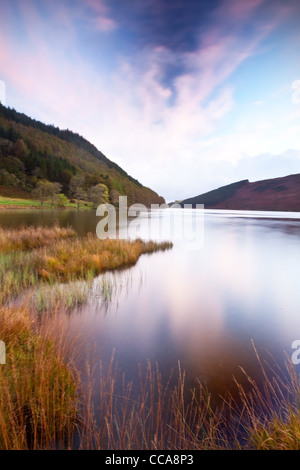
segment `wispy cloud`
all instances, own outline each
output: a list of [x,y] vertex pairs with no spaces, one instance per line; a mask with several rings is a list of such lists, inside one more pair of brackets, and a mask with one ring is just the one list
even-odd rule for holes
[[118,29],[118,23],[112,16],[109,9],[109,3],[104,0],[78,0],[79,4],[82,8],[84,13],[91,13],[90,24],[92,27],[102,32],[109,32]]
[[[206,17],[211,21],[201,25],[191,47],[182,48],[155,40],[135,51],[116,48],[114,65],[109,64],[107,57],[100,54],[98,45],[111,33],[121,31],[120,14],[116,15],[110,2],[91,0],[77,0],[73,9],[55,1],[55,8],[47,2],[47,15],[41,13],[36,2],[28,0],[28,7],[21,9],[23,42],[19,35],[9,34],[8,26],[0,18],[0,76],[8,85],[8,103],[43,121],[70,128],[84,135],[131,174],[169,198],[189,196],[212,188],[227,175],[232,180],[241,173],[239,162],[267,152],[274,152],[276,146],[283,150],[295,143],[298,114],[295,109],[288,109],[292,102],[285,104],[290,121],[278,119],[267,110],[268,100],[261,96],[250,100],[246,109],[242,110],[236,96],[237,87],[242,85],[245,96],[257,69],[251,69],[251,77],[245,76],[245,83],[234,79],[237,73],[265,49],[265,41],[281,23],[281,5],[275,0],[273,10],[267,0],[250,0],[246,2],[226,0]],[[149,7],[159,4],[152,0],[146,3]]]

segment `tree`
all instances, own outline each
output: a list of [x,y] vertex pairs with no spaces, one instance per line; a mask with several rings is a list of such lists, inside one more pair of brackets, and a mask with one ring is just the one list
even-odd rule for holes
[[18,139],[14,144],[12,148],[12,153],[15,157],[20,159],[21,160],[27,157],[28,153],[29,153],[28,150],[27,146],[23,139]]
[[18,185],[19,181],[17,177],[13,174],[2,168],[1,170],[0,168],[0,185],[9,186],[10,186],[14,187]]
[[46,182],[44,181],[39,181],[37,184],[36,188],[32,191],[32,194],[41,202],[41,206],[43,206],[44,202],[47,200],[48,196]]
[[82,174],[77,174],[71,179],[69,187],[70,196],[77,200],[77,208],[79,209],[80,205],[80,201],[84,200],[86,197],[86,193],[84,189],[85,179],[84,175]]
[[3,158],[0,157],[0,168],[4,169],[18,177],[20,177],[21,174],[25,172],[25,168],[23,162],[17,158],[10,155],[7,156]]
[[57,198],[56,203],[56,205],[60,208],[65,208],[69,201],[67,197],[66,198],[65,194],[60,193]]
[[57,201],[58,201],[62,186],[60,183],[55,182],[53,183],[49,182],[48,184],[47,182],[47,186],[46,190],[48,191],[49,199],[51,200],[52,208],[54,207],[54,203]]
[[37,166],[38,167],[35,167],[32,171],[32,175],[36,177],[37,178],[42,178],[43,174],[42,176],[42,172],[41,168]]
[[33,195],[37,197],[41,203],[41,206],[43,206],[44,202],[48,200],[50,200],[53,208],[55,201],[59,198],[59,194],[61,190],[62,185],[59,183],[52,183],[48,181],[39,181],[36,188],[33,191]]
[[93,203],[93,205],[97,207],[99,204],[103,204],[107,203],[109,199],[108,190],[107,186],[103,184],[99,184],[94,186],[92,186],[88,189],[87,196],[89,201]]
[[119,198],[120,194],[118,190],[114,189],[110,191],[110,198],[111,202],[113,205],[117,205],[119,201]]
[[72,171],[66,168],[64,168],[61,172],[61,182],[62,182],[64,186],[68,187],[73,176],[73,175]]

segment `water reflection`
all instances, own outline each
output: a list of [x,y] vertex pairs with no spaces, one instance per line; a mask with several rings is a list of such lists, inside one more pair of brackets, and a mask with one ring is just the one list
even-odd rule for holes
[[[173,251],[142,256],[136,266],[126,270],[101,276],[94,281],[89,301],[82,309],[73,312],[69,319],[71,329],[79,327],[81,338],[85,339],[86,348],[94,351],[94,359],[108,362],[114,349],[116,359],[129,380],[138,380],[138,363],[145,365],[148,359],[157,363],[166,380],[172,368],[177,369],[178,360],[187,373],[188,384],[192,387],[198,380],[206,384],[216,397],[229,389],[234,395],[236,390],[232,378],[233,374],[243,381],[240,365],[257,380],[262,379],[253,348],[252,339],[261,355],[268,350],[278,363],[282,364],[285,358],[284,351],[291,355],[291,343],[300,337],[300,302],[299,279],[300,253],[300,223],[299,214],[279,214],[263,213],[235,213],[231,211],[206,211],[204,218],[204,237],[196,250],[187,249],[184,240],[175,239]],[[72,225],[79,233],[94,232],[98,221],[93,212],[59,211],[41,213],[24,211],[20,214],[15,212],[0,214],[0,225],[16,226],[21,223],[50,225],[55,222],[65,225]],[[144,238],[166,238],[159,228],[164,213],[158,211],[141,217],[140,235]],[[87,356],[83,353],[78,364],[84,369]],[[194,218],[200,215],[191,210],[189,217]],[[178,210],[175,217],[181,217],[182,212]],[[149,231],[149,220],[153,225]]]

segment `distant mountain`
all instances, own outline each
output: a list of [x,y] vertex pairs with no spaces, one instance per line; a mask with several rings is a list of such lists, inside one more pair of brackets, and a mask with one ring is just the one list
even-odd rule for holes
[[110,194],[115,198],[117,194],[128,196],[128,204],[141,203],[149,206],[153,203],[161,204],[166,201],[150,188],[145,187],[115,163],[109,159],[93,145],[81,136],[69,130],[61,130],[57,127],[39,122],[13,109],[5,107],[0,102],[0,184],[5,190],[6,186],[30,194],[40,179],[61,183],[63,187],[63,192],[67,194],[70,181],[73,176],[79,173],[85,175],[86,188],[101,183],[106,185]]
[[248,179],[221,187],[215,190],[181,201],[179,205],[192,204],[194,208],[198,204],[204,204],[205,208],[243,210],[255,210],[278,211],[300,211],[300,173],[293,175],[249,183]]

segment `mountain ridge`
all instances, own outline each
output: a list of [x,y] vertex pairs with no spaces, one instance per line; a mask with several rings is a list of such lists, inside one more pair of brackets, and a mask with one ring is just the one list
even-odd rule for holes
[[243,180],[238,182],[223,186],[219,188],[179,202],[182,207],[186,204],[190,204],[194,207],[198,204],[204,204],[204,208],[220,209],[243,210],[287,211],[300,212],[300,174],[293,174],[287,176],[261,180],[253,182],[249,182],[249,180]]

